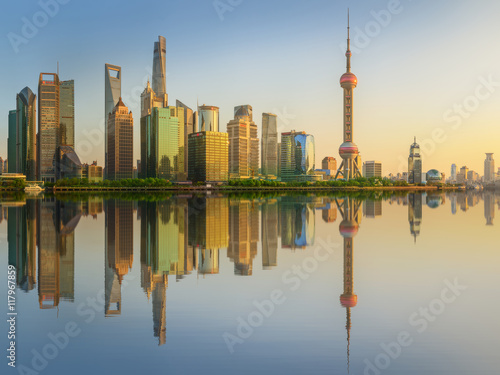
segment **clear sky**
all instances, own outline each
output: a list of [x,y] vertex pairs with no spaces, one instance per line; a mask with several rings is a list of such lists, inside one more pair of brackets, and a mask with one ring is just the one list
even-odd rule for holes
[[[345,69],[346,9],[351,8],[352,68],[359,80],[354,99],[354,137],[364,160],[380,160],[385,174],[404,170],[409,149],[415,135],[424,150],[424,172],[434,167],[450,175],[450,164],[465,165],[483,174],[484,152],[494,152],[500,167],[500,73],[499,24],[500,3],[492,0],[469,1],[461,0],[368,0],[362,1],[332,0],[232,0],[106,1],[59,0],[57,12],[51,0],[41,1],[18,0],[4,4],[0,26],[0,65],[4,74],[0,92],[1,133],[0,156],[7,157],[7,111],[15,108],[15,94],[27,85],[36,93],[39,72],[55,72],[59,60],[61,80],[75,79],[76,144],[83,163],[96,160],[103,165],[104,143],[98,140],[90,149],[88,134],[102,126],[104,117],[104,63],[122,66],[122,97],[134,114],[135,160],[140,156],[139,137],[140,95],[152,68],[153,44],[159,34],[167,38],[167,89],[171,105],[178,99],[195,109],[197,103],[220,106],[222,131],[233,116],[233,106],[250,103],[254,109],[254,119],[260,128],[262,112],[274,112],[280,116],[280,131],[304,130],[316,137],[316,166],[326,156],[338,157],[338,148],[342,141],[342,92],[338,81]],[[24,27],[26,20],[42,26],[35,30]],[[27,43],[10,43],[14,32]],[[46,12],[43,3],[52,4]]]

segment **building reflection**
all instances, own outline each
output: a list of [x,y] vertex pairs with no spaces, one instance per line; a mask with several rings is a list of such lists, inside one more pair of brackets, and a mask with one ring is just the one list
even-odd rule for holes
[[262,266],[265,271],[277,266],[278,235],[279,233],[279,208],[278,199],[271,198],[266,200],[261,206],[262,214]]
[[367,217],[368,218],[375,218],[379,216],[382,216],[382,200],[366,199],[368,200],[364,201],[363,208],[363,216]]
[[321,203],[321,198],[313,197],[293,197],[285,196],[281,198],[280,205],[281,227],[281,240],[282,248],[293,249],[305,249],[306,247],[314,245],[315,233],[315,204]]
[[121,314],[121,285],[124,277],[132,267],[133,259],[133,201],[107,200],[104,205],[105,213],[105,316],[108,317]]
[[337,200],[337,207],[343,219],[339,226],[339,231],[343,238],[344,245],[343,264],[343,293],[340,297],[341,304],[346,310],[347,349],[347,365],[349,373],[350,343],[351,321],[351,309],[357,305],[357,296],[354,292],[353,273],[353,240],[358,232],[361,221],[361,217],[360,210],[362,205],[361,201],[350,197],[347,197],[342,200]]
[[493,225],[493,220],[495,216],[495,197],[493,192],[485,192],[484,195],[484,214],[486,221],[486,225],[491,226]]
[[253,261],[257,253],[257,247],[259,239],[259,209],[256,201],[243,199],[241,200],[231,200],[229,206],[229,245],[227,251],[227,256],[234,264],[234,274],[244,276],[252,275]]
[[421,193],[409,193],[408,196],[408,219],[410,226],[410,231],[413,237],[415,244],[417,238],[420,234],[420,228],[422,220],[422,199],[423,197]]

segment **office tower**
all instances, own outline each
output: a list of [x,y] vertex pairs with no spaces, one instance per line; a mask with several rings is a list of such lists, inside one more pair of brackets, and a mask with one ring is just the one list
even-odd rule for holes
[[57,149],[55,159],[55,167],[56,179],[70,178],[74,178],[81,179],[83,172],[83,167],[81,162],[78,156],[72,147],[68,146],[59,146]]
[[239,199],[229,202],[229,245],[227,251],[227,256],[234,264],[234,275],[247,276],[252,275],[253,265],[253,260],[257,253],[257,245],[259,241],[259,211],[255,201]]
[[17,106],[16,115],[16,141],[15,158],[11,160],[12,166],[15,167],[15,172],[25,174],[28,181],[32,181],[36,180],[36,164],[37,159],[36,146],[36,95],[34,95],[30,88],[26,87],[17,95],[16,102]]
[[194,133],[195,131],[194,125],[193,120],[194,122],[194,117],[193,110],[177,99],[176,104],[176,108],[184,108],[184,127],[183,132],[184,136],[183,140],[184,168],[183,172],[187,179],[188,167],[188,135]]
[[484,180],[486,183],[495,181],[495,163],[493,157],[493,153],[486,153],[486,158],[484,164]]
[[109,64],[105,64],[105,129],[105,168],[104,172],[105,174],[105,178],[107,178],[108,170],[108,139],[109,131],[108,126],[109,116],[114,109],[118,102],[121,96],[121,67]]
[[258,155],[259,142],[257,132],[257,126],[253,121],[253,111],[250,105],[235,106],[234,113],[234,119],[227,124],[227,130],[229,142],[229,149],[228,158],[230,178],[253,177],[258,174],[259,162],[259,153]]
[[382,163],[378,161],[368,161],[364,163],[362,169],[363,173],[363,177],[369,178],[374,177],[382,177]]
[[452,164],[451,169],[451,180],[452,182],[457,180],[457,168],[456,164]]
[[214,131],[204,131],[188,135],[188,148],[189,152],[188,163],[188,179],[195,182],[224,182],[228,180],[228,134]]
[[195,131],[200,132],[206,131],[215,132],[219,132],[219,108],[214,106],[208,106],[204,105],[198,107],[198,126],[199,128]]
[[339,226],[339,231],[343,238],[344,245],[343,268],[343,293],[340,297],[340,303],[346,310],[347,349],[347,353],[348,373],[349,371],[349,359],[350,341],[351,319],[351,309],[357,305],[358,298],[353,289],[353,240],[359,230],[359,226],[361,219],[359,212],[361,202],[349,197],[344,199],[341,206],[337,200],[337,206],[342,216],[343,220]]
[[304,132],[296,132],[292,130],[291,132],[281,133],[281,179],[283,182],[294,181],[314,181],[321,180],[321,175],[315,174],[315,150],[314,137]]
[[268,199],[262,206],[262,222],[261,226],[262,234],[262,266],[265,271],[277,265],[278,231],[278,222],[279,214],[278,199]]
[[340,84],[344,92],[344,111],[343,121],[344,125],[343,130],[343,135],[344,143],[340,146],[339,151],[340,156],[343,160],[338,170],[335,178],[342,176],[346,181],[355,178],[360,177],[361,175],[356,157],[359,153],[357,145],[353,141],[353,91],[357,84],[357,78],[351,71],[351,63],[350,38],[349,33],[350,29],[349,24],[349,16],[347,29],[348,33],[347,43],[346,60],[347,60],[346,71],[341,77]]
[[416,142],[416,136],[414,142],[410,147],[410,154],[408,160],[408,183],[413,184],[420,184],[422,181],[422,164],[420,152],[420,146]]
[[121,286],[124,276],[128,273],[132,266],[133,262],[133,202],[127,201],[110,200],[105,202],[105,226],[106,230],[105,249],[105,316],[119,315],[121,312]]
[[37,145],[38,159],[38,179],[42,181],[51,182],[55,182],[55,177],[54,159],[59,142],[60,102],[60,87],[58,75],[53,73],[41,73],[39,77],[38,98],[38,140]]
[[280,205],[281,243],[283,248],[288,248],[293,250],[298,249],[303,249],[314,244],[315,236],[315,214],[314,207],[311,203],[311,198],[305,197],[301,198],[297,197],[288,197],[286,196],[281,198]]
[[462,166],[464,167],[461,167],[460,171],[457,175],[457,183],[461,184],[466,183],[468,178],[469,172],[469,170],[467,166]]
[[75,109],[74,94],[74,80],[60,81],[60,137],[59,144],[65,146],[75,147],[75,114],[74,107]]
[[280,177],[281,177],[281,143],[280,141],[277,145],[277,166],[278,172],[277,176]]
[[119,97],[118,103],[108,117],[108,132],[107,136],[108,142],[108,164],[106,168],[106,178],[112,180],[116,180],[132,178],[133,174],[133,118],[132,114]]
[[10,110],[8,116],[8,142],[7,140],[8,148],[8,153],[7,160],[10,160],[10,163],[8,163],[8,173],[17,173],[17,165],[16,161],[17,149],[17,121],[16,110]]
[[158,36],[158,41],[154,43],[153,69],[152,84],[153,90],[158,97],[162,98],[167,94],[166,89],[166,39],[162,36]]
[[277,116],[270,113],[262,113],[262,135],[261,166],[261,174],[265,176],[278,176],[278,165],[279,161],[278,156],[278,143],[277,120]]
[[368,218],[375,218],[382,215],[382,200],[378,200],[368,199],[364,202],[363,209],[363,215]]
[[322,169],[325,170],[337,170],[337,162],[335,158],[333,157],[325,157],[322,161]]

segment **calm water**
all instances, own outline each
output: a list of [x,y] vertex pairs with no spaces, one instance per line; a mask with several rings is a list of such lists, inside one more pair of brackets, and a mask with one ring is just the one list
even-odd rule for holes
[[[498,374],[500,338],[500,271],[500,223],[494,219],[500,207],[500,196],[489,193],[454,193],[446,194],[414,194],[378,197],[302,195],[284,196],[149,196],[146,201],[124,196],[105,198],[41,198],[16,200],[7,196],[0,197],[0,269],[2,311],[7,320],[8,263],[16,267],[15,312],[16,370],[7,366],[9,359],[2,355],[1,373],[85,374],[138,374],[150,372],[176,374]],[[7,322],[0,333],[4,352],[9,346]]]

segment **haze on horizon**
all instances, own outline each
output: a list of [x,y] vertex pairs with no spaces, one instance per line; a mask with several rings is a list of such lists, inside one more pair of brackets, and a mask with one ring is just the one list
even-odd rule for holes
[[[0,65],[5,73],[0,94],[1,129],[0,156],[7,158],[7,112],[15,107],[15,95],[27,85],[37,94],[39,72],[56,72],[57,61],[61,80],[75,79],[75,129],[77,146],[104,123],[104,63],[122,66],[122,94],[124,102],[134,114],[134,159],[140,159],[139,135],[140,94],[152,72],[153,44],[159,34],[167,38],[167,91],[172,105],[177,98],[195,110],[196,103],[220,106],[221,131],[233,116],[233,106],[244,104],[253,105],[254,119],[261,129],[261,112],[274,112],[280,117],[280,131],[303,130],[315,136],[317,169],[325,156],[333,156],[339,161],[338,148],[342,142],[342,91],[338,80],[345,71],[346,9],[351,8],[352,69],[359,81],[354,93],[354,141],[359,147],[363,161],[378,160],[382,162],[384,175],[405,171],[409,148],[415,135],[423,150],[423,172],[435,167],[449,177],[451,164],[465,165],[482,175],[485,152],[493,152],[500,165],[500,133],[498,103],[500,96],[500,53],[498,47],[500,3],[493,1],[442,1],[378,0],[358,2],[317,0],[311,1],[292,0],[284,1],[173,0],[166,2],[147,0],[140,3],[129,1],[82,2],[59,0],[58,7],[25,43],[19,44],[17,54],[7,36],[12,32],[22,37],[23,18],[30,20],[52,0],[37,2],[18,1],[5,3],[0,42]],[[103,166],[104,145],[102,141],[88,153],[79,153],[83,163],[97,160]]]

